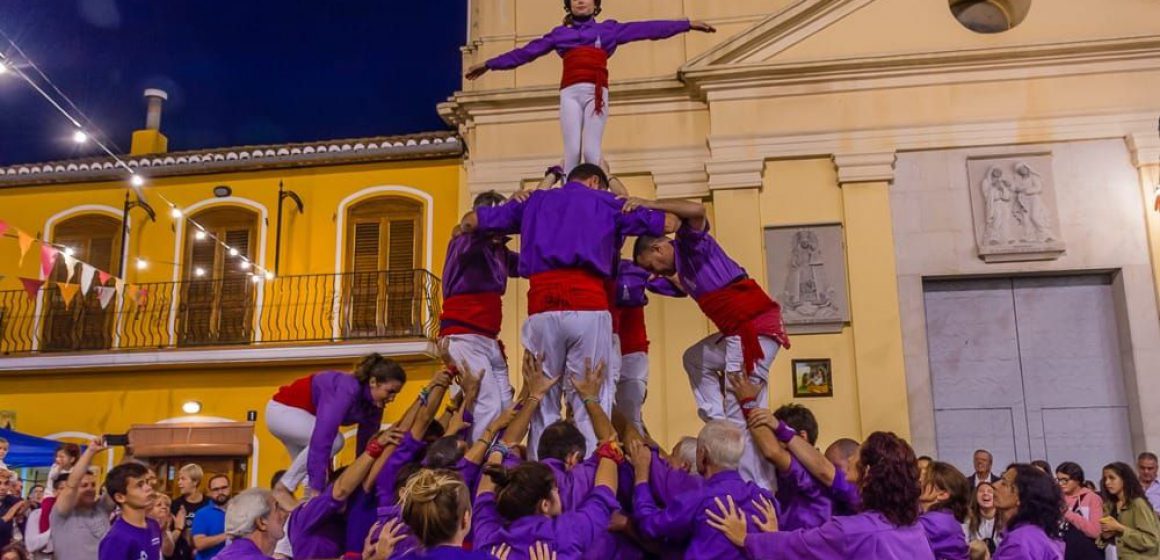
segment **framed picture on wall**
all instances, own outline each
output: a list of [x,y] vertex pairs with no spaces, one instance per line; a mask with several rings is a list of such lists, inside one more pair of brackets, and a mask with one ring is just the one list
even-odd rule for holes
[[793,398],[833,397],[833,386],[832,367],[830,359],[797,359],[792,361],[793,387]]

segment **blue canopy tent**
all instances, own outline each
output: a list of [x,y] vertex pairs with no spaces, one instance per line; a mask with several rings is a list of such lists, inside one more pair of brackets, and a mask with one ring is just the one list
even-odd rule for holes
[[56,450],[61,443],[57,441],[24,434],[8,429],[0,429],[0,436],[7,440],[9,444],[9,452],[4,461],[10,469],[23,468],[49,467],[53,464]]

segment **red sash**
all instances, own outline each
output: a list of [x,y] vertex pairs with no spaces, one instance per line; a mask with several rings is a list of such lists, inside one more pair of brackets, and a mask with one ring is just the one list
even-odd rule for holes
[[492,338],[496,338],[501,330],[502,318],[502,299],[501,294],[492,292],[484,293],[462,294],[448,297],[443,303],[443,309],[440,318],[441,323],[440,336],[455,334],[479,334]]
[[644,307],[627,307],[620,309],[620,329],[619,333],[621,346],[621,355],[623,356],[639,352],[648,352],[649,342],[646,329]]
[[560,89],[581,83],[590,83],[595,84],[595,114],[603,114],[604,102],[603,92],[609,86],[609,72],[607,67],[608,53],[602,49],[594,46],[583,46],[570,49],[563,57],[564,66]]
[[605,279],[593,273],[582,269],[558,269],[532,275],[529,279],[530,287],[528,294],[529,315],[552,311],[609,311],[608,295],[605,288]]
[[[788,339],[781,327],[780,308],[754,280],[748,278],[733,283],[721,289],[703,295],[696,300],[702,310],[725,336],[741,336],[745,373],[753,374],[755,363],[765,357],[759,341],[759,335],[770,336],[788,348]],[[777,327],[762,329],[769,332],[760,332],[754,320],[767,313],[775,314]]]
[[316,414],[316,410],[312,400],[312,384],[313,374],[302,378],[280,388],[274,396],[273,400],[284,405],[304,410],[312,414]]

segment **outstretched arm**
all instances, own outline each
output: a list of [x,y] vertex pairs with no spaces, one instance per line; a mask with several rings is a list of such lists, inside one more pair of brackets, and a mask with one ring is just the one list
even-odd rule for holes
[[660,40],[693,30],[711,33],[716,32],[715,28],[703,21],[691,21],[687,20],[661,20],[618,23],[617,38],[620,43],[626,43],[644,40]]
[[[532,352],[525,350],[522,372],[524,379],[524,384],[522,392],[527,394],[521,399],[517,414],[503,434],[502,441],[510,447],[522,442],[527,434],[530,424],[542,400],[561,377],[550,378],[543,374],[542,360]],[[530,442],[534,444],[539,442]]]
[[827,487],[834,486],[837,469],[821,452],[802,437],[796,435],[787,444],[789,450],[815,479],[819,481]]
[[[727,378],[730,389],[735,395],[749,424],[749,430],[758,448],[766,459],[772,462],[780,473],[785,473],[790,469],[792,457],[788,450],[775,437],[774,429],[776,421],[763,402],[759,404],[756,400],[759,395],[759,387],[747,376],[736,373],[728,373]],[[771,422],[774,427],[770,427]]]
[[542,37],[534,40],[523,46],[492,58],[481,64],[474,66],[464,76],[470,80],[476,79],[490,70],[506,70],[513,69],[533,61],[551,52],[556,43],[555,29]]
[[107,448],[103,439],[94,439],[89,444],[73,468],[65,484],[56,498],[54,509],[62,516],[66,516],[72,512],[76,505],[79,497],[79,487],[84,477],[88,472],[94,456]]

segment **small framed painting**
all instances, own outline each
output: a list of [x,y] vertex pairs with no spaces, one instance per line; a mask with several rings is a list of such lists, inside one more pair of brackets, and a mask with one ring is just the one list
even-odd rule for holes
[[792,361],[793,385],[793,398],[833,397],[832,365],[830,359],[800,359]]

